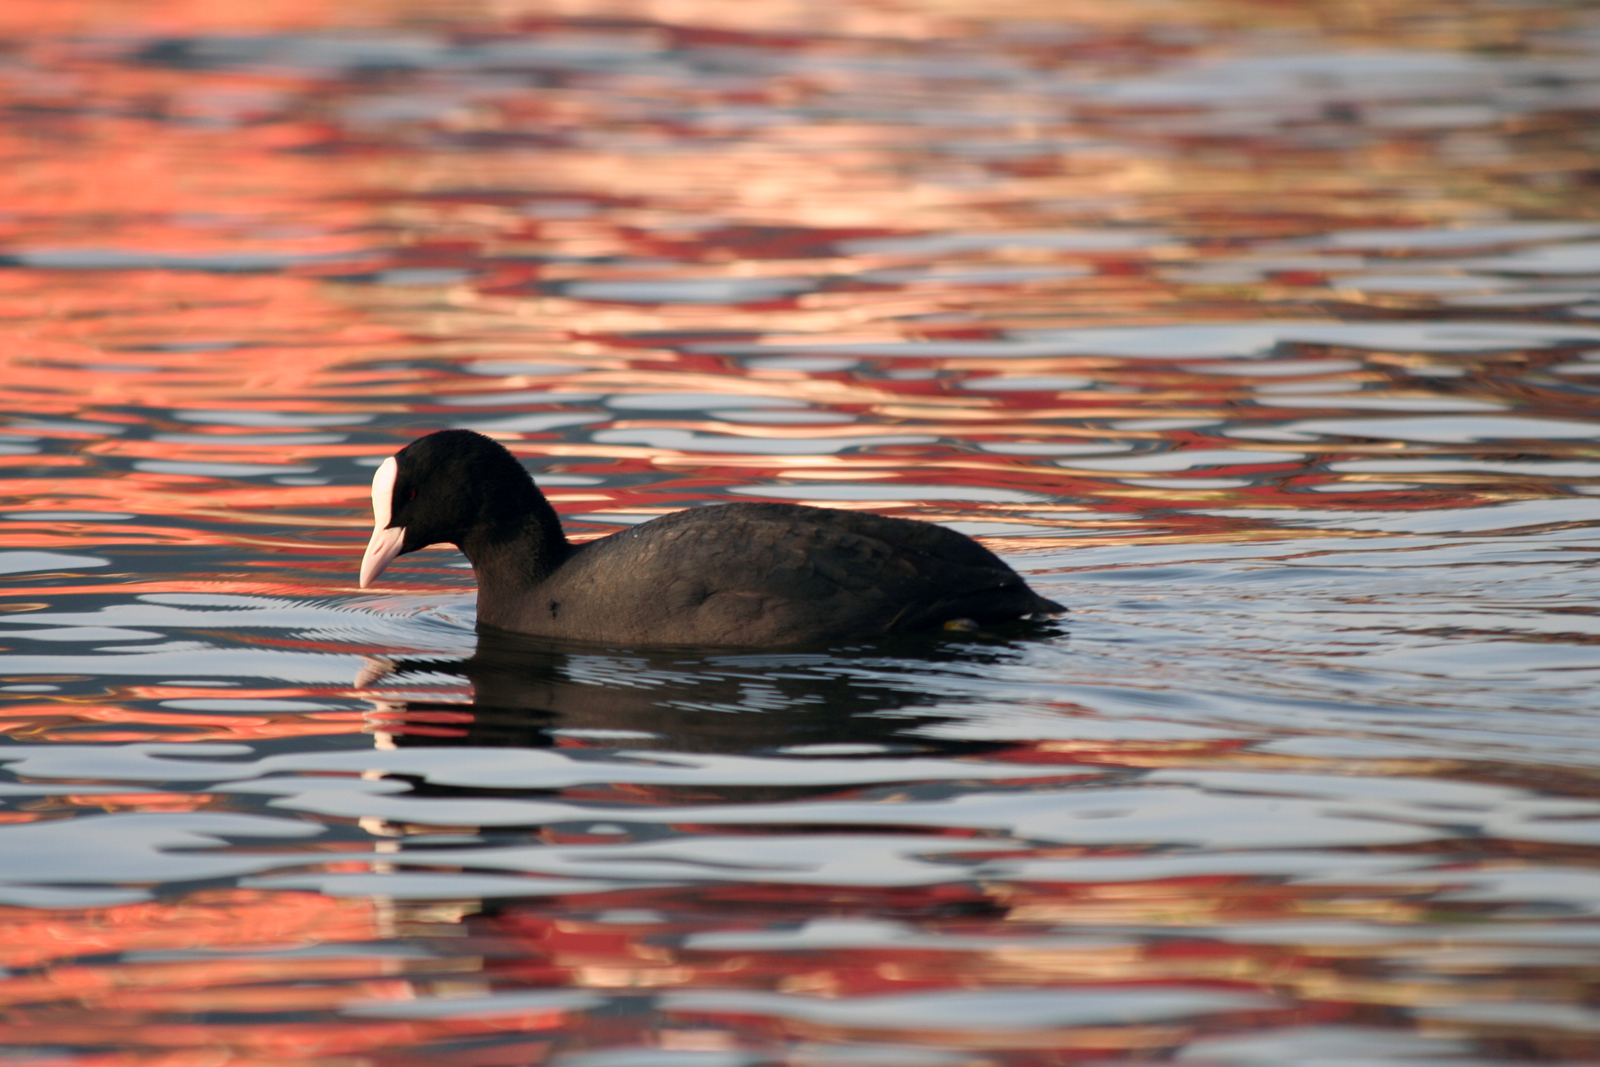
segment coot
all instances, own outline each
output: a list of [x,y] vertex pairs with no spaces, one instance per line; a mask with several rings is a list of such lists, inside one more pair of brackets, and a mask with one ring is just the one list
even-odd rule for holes
[[375,527],[359,571],[365,589],[395,557],[435,543],[453,543],[468,557],[478,582],[478,625],[514,632],[630,646],[663,645],[770,647],[819,643],[943,627],[966,619],[981,625],[1066,609],[1035,594],[1011,568],[969,537],[927,522],[780,503],[738,503],[685,509],[585,544],[568,543],[556,514],[521,464],[500,444],[469,430],[444,430],[414,441],[380,466],[371,484]]

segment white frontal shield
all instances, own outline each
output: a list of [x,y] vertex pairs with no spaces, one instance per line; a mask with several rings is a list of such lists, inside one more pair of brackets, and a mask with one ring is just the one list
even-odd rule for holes
[[390,527],[394,489],[398,471],[397,462],[393,456],[381,463],[374,476],[371,492],[374,516],[374,529],[361,564],[359,583],[361,588],[366,588],[400,552],[406,534],[405,527]]

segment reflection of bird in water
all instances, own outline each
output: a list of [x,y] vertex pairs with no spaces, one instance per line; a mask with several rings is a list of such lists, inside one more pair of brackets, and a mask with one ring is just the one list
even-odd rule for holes
[[[960,722],[962,701],[981,699],[998,666],[1028,654],[1009,635],[916,635],[861,644],[833,652],[612,650],[486,631],[468,659],[371,659],[356,682],[379,707],[373,718],[383,748],[562,748],[528,766],[563,765],[555,776],[517,779],[503,768],[520,766],[515,753],[489,754],[498,771],[491,780],[471,784],[479,752],[434,754],[457,774],[429,777],[430,756],[417,750],[394,763],[414,769],[389,775],[406,783],[419,821],[406,819],[406,808],[359,820],[387,863],[506,875],[492,853],[545,845],[527,869],[556,877],[528,879],[525,898],[507,893],[462,908],[461,928],[487,947],[480,972],[493,984],[520,991],[531,981],[566,981],[563,944],[599,926],[602,946],[629,939],[617,973],[657,959],[632,948],[661,934],[659,914],[703,930],[837,912],[879,903],[901,922],[915,916],[966,923],[1005,911],[985,887],[945,875],[939,860],[954,844],[937,828],[895,825],[895,804],[883,805],[887,829],[817,823],[813,801],[966,779],[962,757],[1011,748],[1014,742],[940,737],[936,727]],[[398,699],[408,676],[464,675],[472,684],[471,704]],[[794,813],[745,825],[699,825],[691,813],[719,805],[733,811],[774,804]],[[454,804],[469,812],[482,800],[504,812],[488,823],[447,816]],[[854,872],[842,887],[818,877],[835,851]],[[931,881],[896,882],[907,868],[928,868],[940,871]],[[973,773],[994,777],[993,762],[972,761]],[[1005,850],[1004,840],[965,847]],[[594,944],[570,957],[595,960]],[[934,765],[956,771],[922,777]]]
[[955,755],[994,749],[994,743],[939,738],[925,731],[928,725],[959,719],[959,696],[952,697],[942,664],[969,675],[975,666],[997,663],[1017,653],[1004,639],[903,638],[850,649],[846,654],[751,652],[603,651],[512,634],[484,633],[473,656],[464,660],[371,660],[356,680],[360,687],[405,674],[450,674],[467,676],[474,692],[471,704],[384,698],[379,690],[369,690],[383,743],[398,746],[550,747],[559,743],[689,753],[807,753],[868,759],[917,753]]
[[466,554],[478,579],[478,624],[506,631],[633,646],[771,647],[810,644],[946,627],[963,629],[1066,609],[1034,593],[1010,567],[969,537],[931,523],[854,512],[774,503],[738,503],[678,512],[576,547],[565,539],[558,517],[523,468],[499,443],[467,430],[447,430],[417,440],[379,467],[372,490],[376,526],[361,566],[361,586],[366,587],[396,556],[440,542],[456,544]]

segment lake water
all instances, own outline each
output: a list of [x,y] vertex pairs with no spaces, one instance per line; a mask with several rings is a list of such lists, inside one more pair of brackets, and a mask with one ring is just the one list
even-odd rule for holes
[[[1600,1063],[1600,16],[1574,3],[917,0],[254,0],[8,0],[0,18],[0,973],[4,1062],[99,1067],[762,1067],[983,1067],[1160,1062],[1207,1067]],[[356,587],[374,467],[412,438],[444,426],[492,433],[526,462],[578,538],[724,500],[787,500],[931,519],[979,537],[1072,613],[1049,625],[798,651],[659,652],[477,640],[470,570],[453,550],[405,556],[369,591]]]

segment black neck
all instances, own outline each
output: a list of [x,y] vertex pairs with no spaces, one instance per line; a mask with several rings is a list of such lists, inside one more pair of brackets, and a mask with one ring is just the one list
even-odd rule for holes
[[458,544],[472,565],[478,585],[478,620],[480,624],[507,628],[528,592],[543,582],[566,560],[572,549],[563,532],[557,514],[544,498],[534,490],[536,498],[520,526],[496,529],[475,529]]

